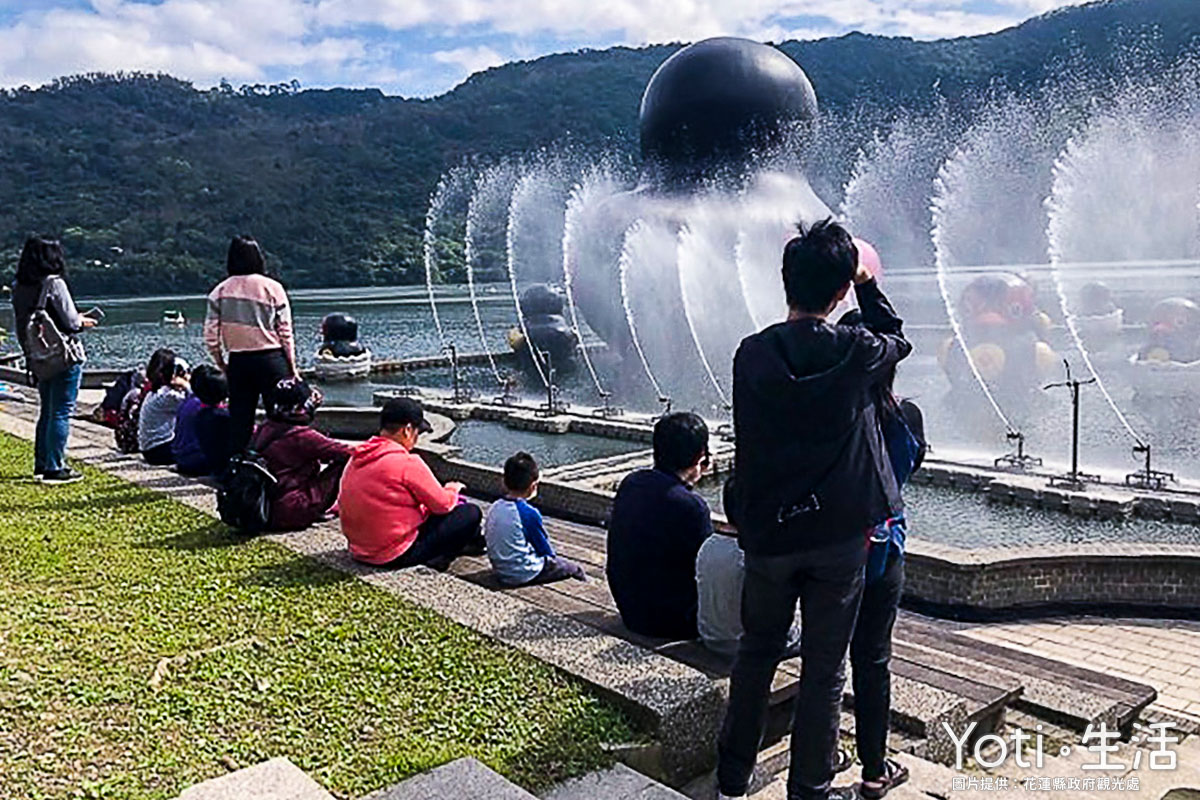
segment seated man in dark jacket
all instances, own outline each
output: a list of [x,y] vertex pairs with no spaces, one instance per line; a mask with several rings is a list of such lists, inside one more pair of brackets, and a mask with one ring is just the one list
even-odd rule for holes
[[[744,339],[735,357],[733,390],[739,535],[746,566],[742,614],[744,630],[731,679],[730,702],[719,745],[718,783],[722,797],[744,796],[757,755],[771,682],[799,601],[803,668],[793,721],[788,798],[837,798],[854,796],[831,788],[845,660],[863,590],[869,528],[901,513],[900,495],[883,442],[874,402],[877,388],[912,349],[901,333],[902,323],[859,258],[852,236],[840,226],[825,220],[788,242],[783,255],[783,281],[790,312],[787,320]],[[863,326],[834,326],[826,320],[854,283]]]
[[638,634],[673,639],[693,639],[697,637],[697,592],[695,566],[698,549],[712,532],[711,513],[706,501],[691,489],[709,464],[708,431],[703,419],[691,412],[669,414],[656,423],[653,434],[654,468],[633,472],[621,482],[614,503],[608,536],[607,573],[610,589],[626,626]]

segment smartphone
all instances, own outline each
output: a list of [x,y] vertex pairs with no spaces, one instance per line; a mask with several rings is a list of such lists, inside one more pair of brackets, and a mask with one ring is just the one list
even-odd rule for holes
[[87,316],[98,321],[102,321],[106,315],[100,307],[96,306],[83,313],[83,316]]

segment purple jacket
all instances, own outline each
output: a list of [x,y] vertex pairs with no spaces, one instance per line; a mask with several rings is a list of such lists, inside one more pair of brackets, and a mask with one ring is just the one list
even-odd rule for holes
[[335,492],[340,471],[322,473],[322,464],[344,466],[352,454],[349,447],[305,425],[295,425],[269,420],[258,427],[251,445],[263,458],[278,481],[277,494],[272,504],[270,527],[276,530],[293,530],[309,526],[332,505],[331,490]]

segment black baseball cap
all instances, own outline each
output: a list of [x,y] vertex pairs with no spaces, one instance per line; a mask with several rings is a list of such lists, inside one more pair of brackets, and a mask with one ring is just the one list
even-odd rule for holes
[[387,430],[394,430],[407,425],[414,425],[420,433],[429,433],[433,431],[432,425],[425,419],[422,406],[419,401],[406,397],[397,397],[386,400],[381,411],[381,428]]

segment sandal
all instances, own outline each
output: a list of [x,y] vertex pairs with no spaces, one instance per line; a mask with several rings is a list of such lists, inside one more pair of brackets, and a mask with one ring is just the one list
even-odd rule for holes
[[909,770],[894,759],[887,758],[884,762],[884,774],[877,779],[869,781],[864,779],[860,786],[860,795],[868,800],[877,800],[884,797],[889,791],[906,782],[909,778]]

